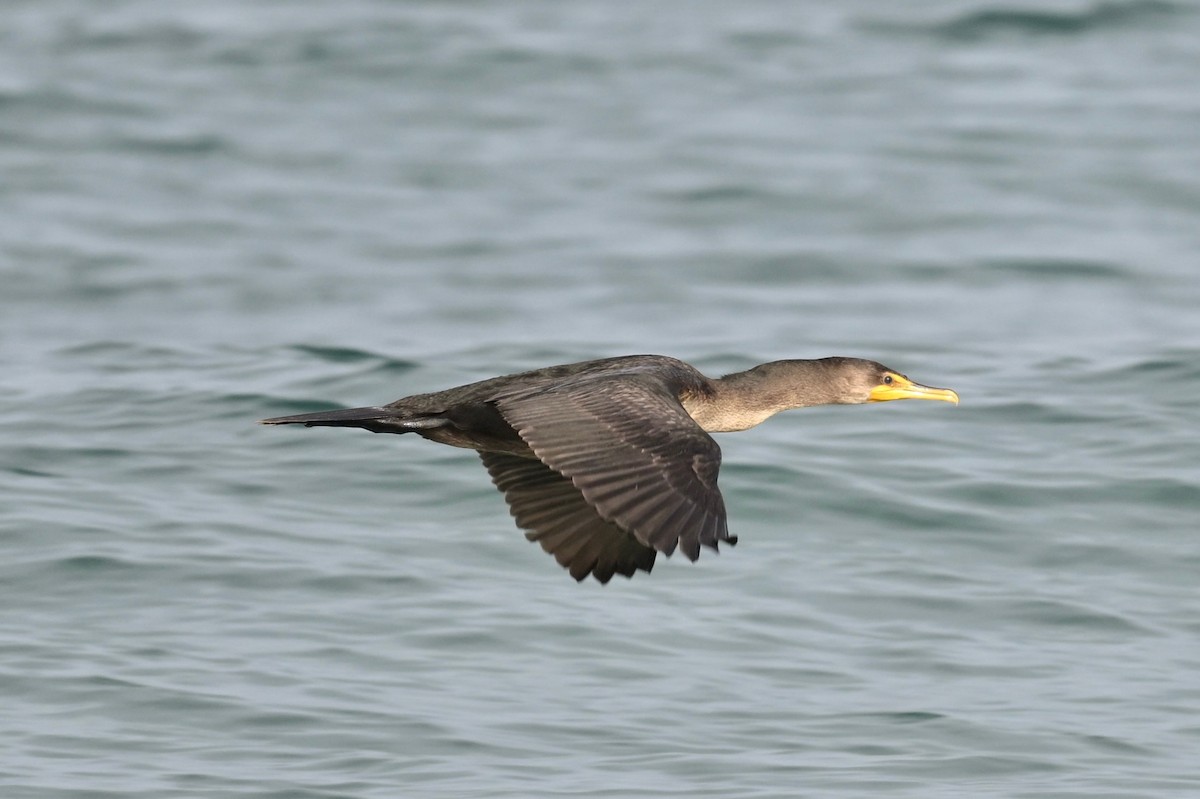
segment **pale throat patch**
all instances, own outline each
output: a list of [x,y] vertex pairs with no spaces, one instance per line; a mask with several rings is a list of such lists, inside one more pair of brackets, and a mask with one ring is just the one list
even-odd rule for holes
[[707,432],[734,432],[748,429],[759,424],[782,409],[767,407],[748,407],[740,403],[724,403],[707,398],[685,397],[681,401],[684,408],[697,424]]

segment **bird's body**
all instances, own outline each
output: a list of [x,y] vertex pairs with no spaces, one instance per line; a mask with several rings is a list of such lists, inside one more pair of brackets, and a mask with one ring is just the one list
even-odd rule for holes
[[693,561],[703,545],[716,549],[720,541],[737,542],[728,532],[724,502],[717,485],[721,451],[709,433],[748,429],[783,409],[825,404],[852,404],[907,398],[959,400],[954,391],[921,386],[875,362],[849,358],[778,361],[718,379],[709,379],[687,363],[666,356],[634,355],[549,367],[485,380],[438,392],[408,396],[383,406],[330,411],[267,419],[263,423],[359,427],[376,432],[415,433],[432,441],[478,451],[495,484],[503,492],[517,523],[579,581],[589,574],[606,583],[616,572],[630,577],[638,569],[650,571],[658,551],[669,555],[678,547]]

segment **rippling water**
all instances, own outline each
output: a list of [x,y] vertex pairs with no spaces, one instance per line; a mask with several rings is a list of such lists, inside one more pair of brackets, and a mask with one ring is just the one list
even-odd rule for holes
[[[1162,797],[1200,794],[1200,546],[1200,357],[1200,13],[1171,2],[824,4],[259,3],[9,3],[0,37],[0,362],[3,366],[0,467],[0,792],[6,797],[710,796],[715,797]],[[722,441],[722,484],[739,547],[607,585],[577,584],[519,534],[473,453],[359,431],[262,429],[254,419],[341,404],[361,405],[551,363],[635,352],[674,354],[715,375],[774,358],[864,355],[963,395],[961,407],[920,403],[799,410]]]

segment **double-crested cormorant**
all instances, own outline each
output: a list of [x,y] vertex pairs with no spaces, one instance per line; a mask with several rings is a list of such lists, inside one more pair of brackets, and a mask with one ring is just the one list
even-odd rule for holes
[[591,574],[603,584],[618,572],[630,578],[638,568],[650,572],[658,552],[669,556],[678,546],[690,560],[697,560],[702,544],[716,550],[719,542],[737,543],[728,532],[725,505],[716,482],[722,453],[709,433],[747,430],[782,410],[828,404],[856,404],[902,399],[959,400],[954,390],[923,386],[876,362],[848,357],[775,361],[717,379],[709,379],[687,363],[665,356],[634,355],[548,367],[399,399],[385,406],[330,411],[266,419],[261,423],[364,428],[373,432],[414,433],[433,441],[476,450],[519,525],[579,581]]

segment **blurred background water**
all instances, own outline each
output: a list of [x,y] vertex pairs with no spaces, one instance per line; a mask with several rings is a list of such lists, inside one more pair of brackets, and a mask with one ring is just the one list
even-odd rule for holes
[[[0,702],[0,792],[6,797],[521,797],[548,796],[875,797],[1159,797],[1200,795],[1200,603],[1196,530],[1200,499],[1200,10],[1184,2],[654,3],[302,2],[14,0],[0,23]],[[341,404],[362,405],[552,363],[639,352],[676,355],[715,375],[775,358],[857,354],[961,393],[960,408],[924,403],[802,410],[722,441],[722,484],[739,547],[603,586],[576,583],[517,531],[473,453],[359,431],[260,429],[254,419]]]

